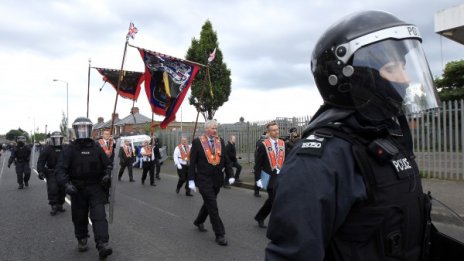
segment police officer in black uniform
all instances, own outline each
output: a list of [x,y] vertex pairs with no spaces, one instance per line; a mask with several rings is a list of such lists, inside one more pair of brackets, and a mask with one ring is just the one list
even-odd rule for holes
[[17,176],[17,181],[19,185],[17,189],[23,189],[25,185],[28,188],[28,182],[30,178],[31,171],[30,166],[31,147],[26,144],[26,138],[23,136],[19,136],[16,138],[17,146],[12,149],[10,157],[8,161],[8,168],[10,168],[11,164],[15,162],[15,168]]
[[427,253],[428,198],[423,192],[418,168],[413,156],[411,135],[405,115],[417,115],[425,110],[440,107],[428,65],[421,47],[421,37],[417,27],[404,22],[391,14],[379,11],[363,11],[346,17],[328,29],[317,43],[312,55],[312,71],[318,88],[324,100],[324,104],[319,110],[286,160],[280,175],[267,235],[271,241],[266,248],[266,260],[421,260]]
[[66,193],[71,196],[71,209],[75,235],[78,241],[78,250],[81,252],[87,251],[88,225],[88,216],[92,220],[94,237],[99,255],[102,259],[112,254],[112,249],[108,245],[109,238],[108,227],[104,205],[106,200],[106,189],[110,186],[112,165],[111,162],[103,150],[95,141],[91,139],[92,123],[88,118],[83,117],[79,117],[72,124],[77,139],[71,144],[65,148],[58,161],[56,169],[59,184],[64,186]]
[[56,131],[51,134],[50,142],[41,152],[37,162],[37,170],[39,175],[39,179],[43,180],[46,179],[47,185],[47,190],[49,203],[51,207],[50,215],[55,216],[59,212],[63,212],[66,210],[62,207],[65,201],[65,196],[64,187],[58,185],[55,170],[58,159],[62,151],[63,137],[60,131]]

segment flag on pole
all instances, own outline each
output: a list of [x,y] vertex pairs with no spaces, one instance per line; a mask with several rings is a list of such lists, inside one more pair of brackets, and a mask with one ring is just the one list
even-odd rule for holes
[[142,48],[138,48],[145,65],[145,90],[153,113],[160,115],[165,116],[164,120],[161,122],[160,127],[164,129],[176,118],[176,113],[180,107],[199,69],[198,65],[194,63]]
[[211,54],[210,52],[210,54],[208,58],[208,64],[212,62],[215,58],[216,52],[216,47]]
[[138,33],[138,29],[135,26],[133,22],[130,22],[130,25],[129,30],[127,36],[128,39],[129,37],[133,39],[134,39],[136,33]]
[[[141,72],[127,71],[123,71],[122,78],[119,89],[118,94],[122,97],[136,101],[138,98],[141,89],[141,85],[144,80],[144,74]],[[120,74],[120,70],[111,69],[103,68],[98,68],[94,67],[103,77],[103,81],[110,83],[117,91],[117,86],[119,74]]]

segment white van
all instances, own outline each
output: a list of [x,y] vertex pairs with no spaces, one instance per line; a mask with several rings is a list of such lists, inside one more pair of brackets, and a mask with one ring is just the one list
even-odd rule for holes
[[[145,141],[151,139],[150,136],[143,134],[142,135],[122,136],[119,139],[121,143],[120,146],[123,146],[125,140],[130,140],[132,148],[135,152],[135,146],[142,146]],[[162,164],[167,158],[166,146],[162,146],[160,149],[160,156],[161,154],[160,164]]]

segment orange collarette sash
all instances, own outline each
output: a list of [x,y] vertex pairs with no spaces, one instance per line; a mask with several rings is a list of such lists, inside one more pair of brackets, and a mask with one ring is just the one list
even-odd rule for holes
[[209,164],[213,165],[217,165],[220,163],[221,157],[221,143],[219,138],[217,137],[214,138],[214,145],[215,151],[214,155],[212,154],[211,149],[209,143],[209,139],[204,135],[203,135],[199,137],[201,143],[207,159]]
[[278,157],[276,160],[276,155],[275,153],[271,142],[270,139],[265,139],[267,140],[262,141],[266,148],[269,161],[272,170],[274,170],[277,168],[280,170],[282,168],[285,157],[285,144],[282,139],[278,139]]
[[181,158],[185,161],[189,161],[190,153],[190,149],[188,145],[185,146],[186,150],[184,150],[184,146],[181,144],[179,144],[178,147],[181,154]]
[[111,142],[108,142],[110,146],[107,146],[105,140],[103,139],[99,139],[99,143],[100,145],[103,149],[106,155],[109,157],[112,155],[112,149],[113,149],[111,145],[112,145]]
[[124,145],[123,148],[124,151],[127,158],[133,157],[132,156],[132,154],[129,148],[129,146]]
[[143,156],[149,156],[151,159],[152,153],[152,149],[151,145],[146,145],[148,146],[144,146],[145,152],[146,155]]

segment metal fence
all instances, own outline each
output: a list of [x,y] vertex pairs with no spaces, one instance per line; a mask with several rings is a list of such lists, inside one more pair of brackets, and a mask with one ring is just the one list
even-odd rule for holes
[[[440,109],[413,116],[408,116],[414,143],[414,150],[419,167],[423,176],[443,179],[456,180],[464,180],[464,155],[463,151],[464,145],[463,141],[464,133],[464,100],[456,101],[443,102]],[[235,135],[237,139],[236,143],[237,153],[244,162],[253,162],[256,143],[265,130],[265,124],[271,121],[261,121],[257,122],[241,122],[233,124],[219,124],[218,129],[219,134],[227,142],[229,135]],[[273,119],[278,123],[279,127],[280,136],[287,136],[291,127],[296,127],[300,134],[310,120],[310,116],[303,117],[281,118]],[[167,146],[167,150],[168,156],[171,156],[175,147],[179,143],[181,136],[186,136],[190,141],[192,133],[177,131],[160,131],[158,134],[163,144]],[[196,136],[203,134],[203,124],[199,123],[196,132]]]

